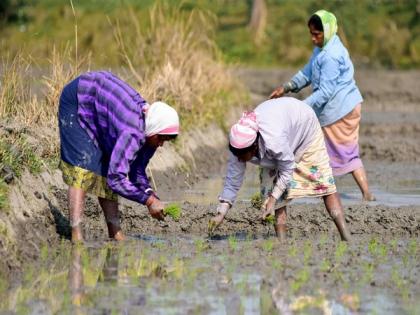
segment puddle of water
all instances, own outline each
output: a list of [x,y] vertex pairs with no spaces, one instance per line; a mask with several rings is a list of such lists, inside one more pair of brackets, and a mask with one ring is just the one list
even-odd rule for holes
[[[398,207],[399,206],[416,205],[420,205],[420,180],[406,180],[398,181],[391,189],[386,189],[376,186],[371,186],[372,191],[375,195],[378,201],[369,203],[371,205],[382,205]],[[216,203],[219,195],[223,187],[223,178],[221,175],[210,178],[198,183],[191,189],[184,192],[182,199],[193,203],[204,204]],[[244,182],[238,194],[237,200],[248,202],[254,194],[259,191],[259,187],[258,172],[256,167],[251,165],[247,170]],[[338,184],[338,188],[343,204],[348,205],[356,204],[362,202],[361,198],[361,194],[354,182],[352,186]],[[301,198],[293,201],[292,203],[320,203],[320,198]]]
[[279,244],[276,240],[254,237],[238,238],[231,236],[227,239],[211,240],[196,237],[158,236],[138,235],[121,244],[112,243],[85,247],[69,246],[51,252],[40,265],[25,271],[24,281],[5,292],[0,292],[0,314],[220,314],[397,314],[410,314],[420,306],[416,298],[420,290],[418,258],[420,253],[416,240],[395,240],[388,242],[369,240],[348,245],[323,238],[318,240]]

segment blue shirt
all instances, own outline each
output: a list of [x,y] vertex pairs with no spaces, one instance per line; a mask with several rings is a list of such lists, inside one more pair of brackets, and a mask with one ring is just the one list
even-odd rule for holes
[[327,44],[323,48],[315,47],[312,55],[308,63],[290,80],[297,86],[293,91],[294,93],[311,84],[314,92],[307,98],[303,101],[313,108],[320,122],[321,126],[329,125],[339,120],[352,111],[363,99],[354,79],[354,68],[347,50],[341,42],[338,36],[334,35]]

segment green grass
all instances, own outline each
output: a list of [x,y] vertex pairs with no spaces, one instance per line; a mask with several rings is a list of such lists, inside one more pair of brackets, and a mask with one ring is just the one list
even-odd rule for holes
[[31,173],[38,174],[41,170],[42,164],[42,160],[36,153],[36,149],[33,145],[29,144],[24,135],[19,135],[16,137],[5,137],[0,140],[0,171],[6,168],[10,168],[19,178],[25,168],[29,169]]
[[[259,44],[255,44],[248,26],[252,1],[241,2],[218,0],[175,0],[165,2],[179,7],[182,12],[190,12],[196,9],[214,14],[217,18],[217,24],[214,31],[216,43],[223,53],[223,58],[229,62],[266,66],[278,65],[283,66],[302,66],[307,60],[313,49],[306,23],[311,14],[321,8],[332,11],[337,16],[340,36],[348,48],[353,59],[366,60],[371,64],[391,67],[408,68],[420,66],[420,26],[416,1],[379,1],[371,0],[349,1],[314,0],[299,1],[299,5],[293,0],[266,0],[268,13],[264,40]],[[74,18],[68,1],[39,0],[35,2],[23,1],[11,6],[8,11],[11,17],[0,32],[5,41],[4,46],[14,53],[24,47],[36,57],[46,57],[52,45],[61,47],[67,42],[74,42]],[[148,10],[155,4],[153,0],[115,0],[103,1],[97,0],[79,1],[74,2],[78,26],[80,30],[79,43],[80,54],[84,55],[91,51],[95,57],[94,63],[98,66],[119,66],[122,58],[114,44],[111,27],[106,17],[112,20],[119,18],[122,24],[126,24],[128,20],[125,8],[129,5],[138,17],[139,27],[145,28],[149,14]],[[133,31],[128,27],[127,32]]]
[[0,209],[7,212],[9,207],[8,202],[8,187],[6,183],[1,179],[0,180]]
[[170,204],[164,208],[164,214],[170,216],[173,220],[177,221],[180,219],[181,215],[181,209],[180,205],[173,203],[174,204]]

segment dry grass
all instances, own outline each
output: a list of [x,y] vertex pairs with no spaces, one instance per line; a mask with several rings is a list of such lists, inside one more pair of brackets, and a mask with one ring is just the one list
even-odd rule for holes
[[[132,84],[150,102],[162,100],[172,105],[179,111],[181,118],[181,127],[184,131],[196,127],[201,127],[207,123],[216,121],[223,124],[227,107],[239,103],[242,89],[231,76],[223,64],[213,38],[213,31],[217,19],[209,13],[201,11],[184,12],[180,7],[158,4],[151,9],[149,19],[140,26],[139,20],[134,11],[128,8],[124,25],[114,21],[114,36],[124,62],[128,65],[129,74],[125,76],[117,73]],[[51,50],[48,68],[39,69],[34,59],[18,54],[12,58],[5,58],[0,66],[3,70],[0,75],[0,132],[9,129],[10,125],[18,126],[19,131],[8,135],[9,143],[15,143],[13,137],[29,138],[32,147],[37,147],[37,155],[42,158],[53,158],[58,156],[58,140],[57,113],[60,94],[65,84],[90,67],[90,55],[78,56],[78,52],[67,45],[63,50]],[[37,93],[32,91],[34,85]]]
[[184,12],[178,7],[158,3],[151,9],[148,23],[150,27],[142,28],[139,23],[139,18],[132,9],[128,11],[132,32],[128,33],[124,31],[127,25],[122,25],[117,21],[114,28],[114,34],[124,61],[128,65],[136,86],[142,95],[150,102],[157,100],[163,100],[174,106],[181,114],[183,130],[199,126],[214,120],[221,122],[227,107],[239,102],[241,89],[221,62],[221,57],[213,38],[216,18],[208,12],[194,10],[190,12]]

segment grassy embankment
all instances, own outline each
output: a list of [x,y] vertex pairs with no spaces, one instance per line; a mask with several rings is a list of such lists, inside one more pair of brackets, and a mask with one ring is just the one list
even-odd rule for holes
[[[245,96],[242,89],[231,76],[223,64],[220,53],[214,40],[214,30],[216,19],[211,13],[199,10],[183,11],[178,6],[154,5],[146,12],[138,12],[127,6],[118,9],[118,14],[108,17],[102,16],[102,26],[106,28],[109,50],[102,53],[117,55],[118,63],[112,64],[115,72],[138,89],[143,97],[150,102],[157,100],[163,100],[174,106],[180,114],[183,132],[213,122],[223,123],[226,107],[239,103]],[[42,40],[32,43],[34,56],[24,51],[11,58],[3,58],[1,66],[3,70],[0,77],[2,88],[0,92],[0,130],[1,134],[0,149],[0,203],[2,208],[7,208],[5,176],[18,177],[24,168],[38,173],[44,164],[56,165],[58,153],[57,109],[60,92],[64,85],[82,71],[99,68],[95,53],[83,46],[83,26],[88,24],[93,17],[67,4],[63,9],[68,16],[63,18],[70,27],[60,27],[61,31],[66,30],[70,37],[59,42],[42,58],[37,59],[36,54],[37,49],[45,44]],[[97,36],[103,35],[100,27]],[[47,57],[48,64],[44,65]]]

